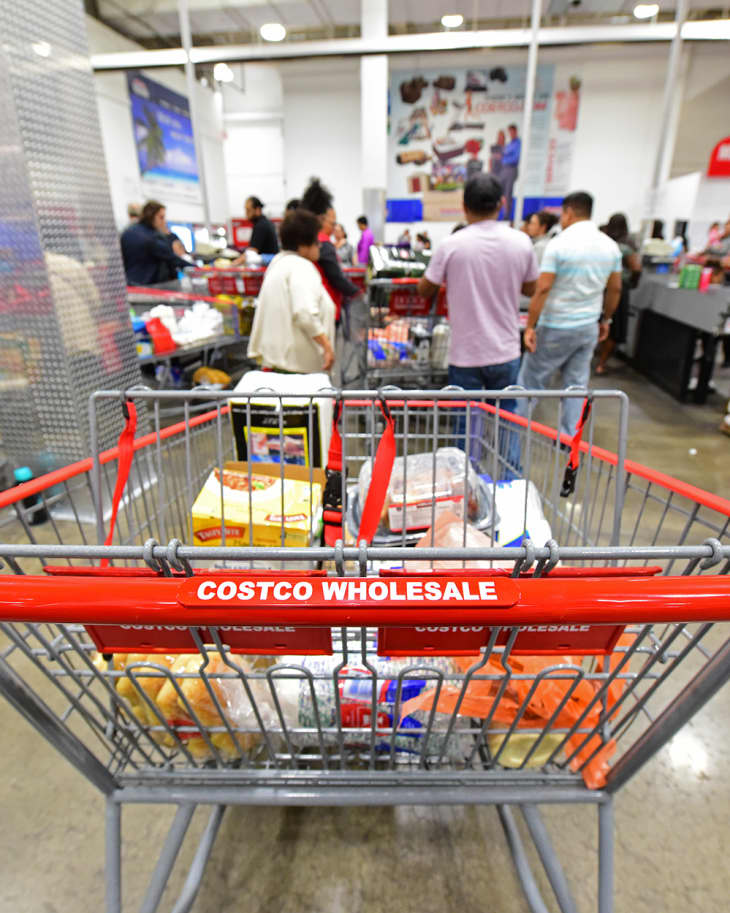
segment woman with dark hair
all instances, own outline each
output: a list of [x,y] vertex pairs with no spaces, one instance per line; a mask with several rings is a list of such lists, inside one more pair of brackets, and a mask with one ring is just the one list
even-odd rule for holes
[[360,291],[343,273],[337,258],[336,250],[330,239],[336,220],[336,214],[333,205],[333,197],[330,191],[322,185],[318,178],[312,178],[301,200],[301,207],[316,214],[320,221],[320,230],[318,238],[320,243],[320,254],[317,266],[321,274],[325,287],[335,304],[336,322],[339,323],[343,300],[359,295]]
[[352,244],[348,241],[347,234],[343,226],[339,223],[335,223],[333,231],[334,244],[339,262],[344,266],[353,267],[354,251]]
[[121,248],[127,284],[146,286],[168,281],[176,275],[177,271],[191,265],[190,261],[181,258],[173,250],[167,236],[166,210],[164,204],[151,199],[143,207],[139,222],[128,227],[121,236]]
[[274,257],[267,269],[259,294],[248,347],[248,357],[259,361],[265,369],[289,373],[307,373],[328,372],[334,363],[334,305],[324,286],[316,266],[320,250],[318,238],[320,222],[317,216],[300,208],[286,215],[280,229],[282,251]]
[[619,247],[622,257],[622,288],[618,306],[613,314],[609,334],[599,348],[599,360],[595,370],[597,374],[605,373],[607,361],[617,345],[626,342],[628,323],[630,289],[637,287],[641,272],[641,259],[634,243],[630,236],[626,216],[619,212],[610,217],[607,224],[600,229],[615,241]]

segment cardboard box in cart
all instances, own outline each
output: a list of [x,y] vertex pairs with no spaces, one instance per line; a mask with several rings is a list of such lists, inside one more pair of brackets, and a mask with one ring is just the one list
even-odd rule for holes
[[[200,546],[222,546],[221,487],[225,520],[226,546],[282,546],[281,532],[282,512],[282,467],[284,479],[284,546],[303,547],[310,545],[319,528],[321,517],[321,506],[326,474],[320,469],[312,469],[311,502],[310,497],[310,469],[294,465],[267,463],[251,463],[250,492],[249,487],[249,464],[245,462],[226,462],[224,466],[222,487],[219,468],[212,471],[192,506],[193,544]],[[253,528],[252,542],[248,532],[250,523]]]

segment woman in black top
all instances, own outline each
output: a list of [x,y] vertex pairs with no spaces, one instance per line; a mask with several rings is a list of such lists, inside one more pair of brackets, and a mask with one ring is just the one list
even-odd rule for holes
[[190,261],[183,259],[176,254],[167,238],[166,209],[162,203],[152,200],[144,205],[140,221],[127,228],[121,236],[121,245],[123,261],[128,285],[136,285],[145,286],[168,281],[177,276],[177,271],[191,265]]
[[317,178],[313,177],[301,200],[302,208],[315,213],[320,219],[321,230],[319,235],[320,247],[320,256],[317,266],[322,276],[325,287],[335,303],[336,320],[339,324],[344,299],[355,297],[360,294],[360,289],[347,279],[342,270],[337,257],[336,249],[330,239],[336,220],[336,215],[333,205],[333,197],[329,190],[323,186]]

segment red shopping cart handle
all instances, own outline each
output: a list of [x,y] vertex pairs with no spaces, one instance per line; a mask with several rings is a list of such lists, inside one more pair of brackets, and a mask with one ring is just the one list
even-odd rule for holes
[[315,577],[296,580],[290,575],[215,571],[190,578],[130,577],[121,585],[116,577],[0,576],[0,621],[98,624],[213,625],[292,624],[308,626],[336,626],[440,624],[483,624],[494,626],[569,624],[617,624],[730,620],[730,578],[726,576],[631,577],[598,579],[540,578],[505,579],[488,575],[472,576],[456,573],[444,578],[426,575],[405,579]]

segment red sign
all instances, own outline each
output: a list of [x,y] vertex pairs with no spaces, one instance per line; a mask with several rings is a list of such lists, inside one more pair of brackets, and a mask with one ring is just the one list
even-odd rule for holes
[[[331,628],[307,628],[284,625],[222,625],[215,629],[222,643],[228,646],[233,654],[262,655],[332,655]],[[199,649],[192,636],[190,628],[186,626],[133,624],[135,625],[87,625],[86,629],[100,653],[196,653]],[[215,641],[206,628],[197,628],[204,644],[215,646]]]
[[[378,629],[378,653],[382,656],[458,656],[478,654],[489,642],[493,630],[490,626],[469,625],[432,625],[413,627],[382,627]],[[517,626],[519,632],[510,652],[515,655],[593,655],[610,654],[624,629],[623,625],[601,625],[573,623],[557,624],[524,625]],[[494,646],[505,646],[515,628],[501,627]]]
[[708,177],[730,178],[730,136],[719,141],[714,148],[710,160],[707,173]]
[[233,218],[231,221],[233,242],[233,246],[238,249],[242,249],[248,246],[251,236],[253,228],[253,223],[246,219]]

